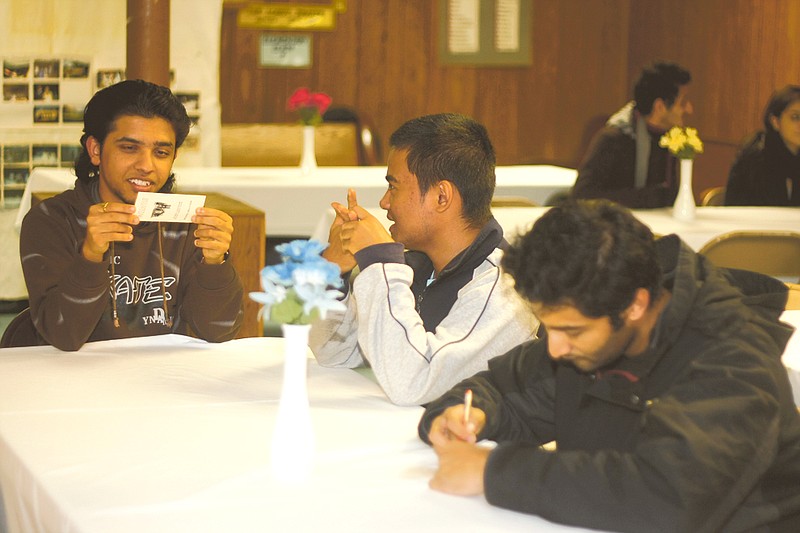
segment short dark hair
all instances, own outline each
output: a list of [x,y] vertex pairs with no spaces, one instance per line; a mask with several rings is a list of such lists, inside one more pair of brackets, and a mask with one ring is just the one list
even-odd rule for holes
[[796,85],[787,85],[772,94],[766,106],[763,118],[766,133],[772,132],[777,133],[770,122],[771,116],[779,117],[789,105],[800,99],[800,86]]
[[596,318],[608,316],[616,329],[622,325],[621,314],[633,301],[638,288],[649,290],[652,302],[661,294],[661,271],[654,245],[654,238],[650,229],[634,217],[628,209],[607,200],[570,200],[560,206],[554,207],[537,220],[530,231],[516,240],[505,254],[502,261],[503,268],[513,276],[517,292],[526,299],[548,307],[573,306],[586,316]]
[[[143,80],[126,80],[100,90],[88,102],[84,111],[84,129],[80,140],[82,151],[75,163],[75,171],[78,178],[85,181],[97,179],[98,167],[92,164],[86,146],[86,141],[90,135],[103,144],[115,121],[122,116],[139,116],[147,118],[160,117],[169,122],[174,129],[176,140],[176,149],[182,145],[189,132],[191,122],[183,105],[169,89]],[[170,188],[175,176],[170,176],[168,182]]]
[[649,115],[652,111],[655,100],[661,98],[667,107],[671,107],[674,103],[680,87],[690,83],[691,77],[689,71],[674,63],[662,62],[656,62],[643,69],[634,87],[634,98],[637,110],[643,115]]
[[463,203],[462,216],[471,226],[480,227],[491,218],[491,202],[495,186],[495,152],[485,127],[469,117],[457,114],[445,113],[419,117],[406,122],[390,136],[390,148],[408,150],[407,163],[410,172],[416,176],[421,193],[425,194],[441,180],[450,181],[460,193]]

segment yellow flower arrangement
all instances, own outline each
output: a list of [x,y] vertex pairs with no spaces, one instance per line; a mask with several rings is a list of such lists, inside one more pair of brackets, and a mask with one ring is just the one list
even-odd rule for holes
[[659,139],[659,146],[666,148],[679,159],[693,159],[696,154],[703,153],[703,144],[699,137],[696,129],[688,127],[684,128],[674,126]]

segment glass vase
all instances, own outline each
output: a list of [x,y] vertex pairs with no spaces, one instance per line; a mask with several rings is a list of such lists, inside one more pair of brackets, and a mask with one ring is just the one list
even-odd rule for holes
[[680,159],[680,183],[678,193],[673,208],[673,217],[679,220],[690,221],[695,219],[696,209],[692,186],[693,159]]
[[271,451],[271,470],[274,479],[290,484],[301,483],[310,477],[313,465],[314,447],[314,437],[307,391],[307,353],[310,325],[297,325],[283,324],[281,327],[284,340],[284,357],[283,380],[277,418],[272,438]]
[[301,170],[304,175],[310,175],[317,167],[317,163],[315,155],[315,127],[307,125],[303,126],[302,133],[303,138],[300,164]]

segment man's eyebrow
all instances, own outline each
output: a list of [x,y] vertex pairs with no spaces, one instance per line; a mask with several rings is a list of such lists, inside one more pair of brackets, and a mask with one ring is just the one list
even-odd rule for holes
[[567,332],[575,332],[583,330],[585,326],[573,325],[565,325],[549,326],[545,325],[546,329]]
[[[145,143],[138,139],[130,137],[121,137],[114,142],[119,143],[128,143],[140,145],[145,145]],[[166,141],[159,141],[153,144],[159,147],[173,147],[174,145],[173,143]]]
[[392,183],[397,183],[397,179],[390,175],[386,175],[385,178],[387,182]]

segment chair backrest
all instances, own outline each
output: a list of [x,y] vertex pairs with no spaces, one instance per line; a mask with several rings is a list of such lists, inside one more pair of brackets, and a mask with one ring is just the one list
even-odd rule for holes
[[[234,167],[284,166],[288,167],[299,165],[302,147],[302,124],[222,124],[221,129],[221,166]],[[318,164],[322,166],[359,166],[359,161],[356,127],[353,123],[342,123],[326,124],[315,126],[315,153]]]
[[360,113],[351,107],[343,106],[330,106],[323,116],[324,123],[352,123],[356,126],[357,143],[358,149],[359,165],[364,166],[384,165],[385,161],[383,158],[381,142],[374,125],[370,118],[364,113]]
[[800,285],[793,283],[786,283],[788,290],[787,302],[785,306],[785,310],[800,310]]
[[607,114],[600,114],[590,117],[584,125],[579,144],[572,158],[572,162],[569,166],[573,168],[580,168],[581,164],[586,156],[592,141],[597,133],[604,128],[606,123],[611,116]]
[[525,197],[519,196],[494,196],[491,201],[491,207],[537,207],[538,205],[533,201]]
[[725,198],[726,186],[717,186],[703,190],[700,196],[701,200],[701,206],[725,206]]
[[33,346],[45,344],[39,335],[32,321],[29,309],[28,307],[15,316],[7,326],[0,340],[0,348],[4,348],[26,346]]
[[[704,152],[695,157],[693,167],[693,188],[697,194],[709,188],[726,185],[731,167],[741,147],[739,143],[703,138]],[[702,194],[697,197],[702,198]]]
[[754,271],[780,278],[791,278],[796,279],[800,274],[800,233],[783,231],[735,231],[723,234],[704,245],[699,252],[717,266]]

